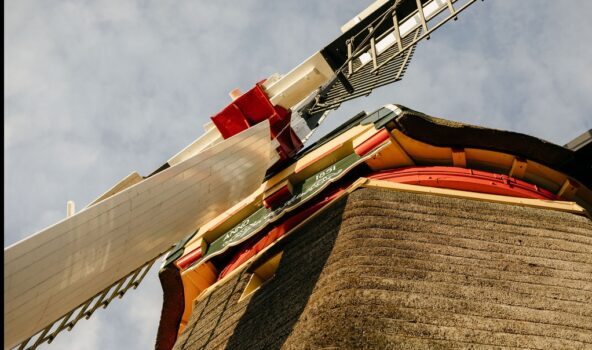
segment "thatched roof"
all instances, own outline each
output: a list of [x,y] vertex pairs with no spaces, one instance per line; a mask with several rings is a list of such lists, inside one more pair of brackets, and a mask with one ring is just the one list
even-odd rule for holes
[[562,171],[576,178],[588,187],[592,186],[592,174],[591,159],[581,159],[575,151],[532,136],[515,132],[494,129],[456,122],[430,116],[403,106],[398,106],[404,112],[394,120],[397,129],[412,138],[437,146],[447,146],[468,147],[498,151],[533,160],[557,170]]
[[293,349],[332,349],[439,348],[483,346],[550,348],[579,348],[592,346],[592,223],[587,217],[561,212],[429,195],[372,189],[360,189],[334,204],[271,249],[259,262],[283,250],[282,259],[274,277],[243,301],[239,299],[256,263],[226,281],[205,298],[197,300],[191,320],[176,344],[176,349]]

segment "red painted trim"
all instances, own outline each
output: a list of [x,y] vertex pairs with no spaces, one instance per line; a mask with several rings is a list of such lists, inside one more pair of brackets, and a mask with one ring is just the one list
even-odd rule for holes
[[226,139],[247,129],[251,126],[246,118],[238,107],[234,104],[230,104],[215,116],[211,118],[211,119],[223,137],[225,139]]
[[236,253],[232,259],[221,272],[217,280],[219,280],[240,266],[286,233],[327,204],[329,203],[339,196],[345,189],[338,189],[324,198],[309,206],[305,209],[291,216],[270,229],[266,234],[257,240],[248,242],[244,244],[240,251]]
[[290,126],[290,122],[291,112],[279,106],[273,106],[261,85],[257,85],[239,97],[217,114],[210,118],[225,140],[226,139],[237,134],[262,121],[269,120],[271,132],[271,138],[279,140],[280,146],[277,151],[283,159],[293,156],[303,146],[301,141]]
[[461,190],[475,192],[501,195],[524,198],[547,199],[554,200],[558,199],[556,195],[551,192],[524,181],[504,175],[483,171],[454,167],[434,166],[432,167],[412,167],[395,169],[382,171],[368,176],[369,178],[401,183],[435,187]]
[[285,185],[267,197],[263,199],[263,203],[266,208],[277,208],[288,200],[292,197],[292,193],[290,190],[288,185]]
[[201,248],[200,246],[189,253],[183,256],[177,260],[177,265],[180,269],[184,270],[188,267],[193,263],[202,257],[202,253]]
[[386,129],[382,129],[370,137],[359,145],[354,149],[355,153],[360,156],[364,156],[365,155],[376,148],[389,138],[389,133]]

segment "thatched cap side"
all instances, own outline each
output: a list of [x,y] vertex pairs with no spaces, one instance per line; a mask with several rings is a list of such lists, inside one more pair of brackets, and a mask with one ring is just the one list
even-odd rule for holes
[[430,116],[403,106],[397,105],[403,112],[393,120],[397,128],[406,135],[414,139],[437,146],[450,147],[478,148],[507,153],[535,161],[571,175],[588,187],[592,187],[592,178],[591,169],[587,168],[577,161],[575,152],[569,149],[535,137],[515,132],[482,127],[448,120]]

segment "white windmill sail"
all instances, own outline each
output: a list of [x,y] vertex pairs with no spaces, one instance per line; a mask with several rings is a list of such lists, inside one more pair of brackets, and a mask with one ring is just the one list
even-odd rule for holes
[[170,249],[171,244],[226,210],[259,187],[275,153],[270,138],[269,123],[265,121],[233,137],[223,141],[104,200],[93,205],[66,219],[6,248],[4,252],[4,296],[5,348],[13,347],[66,314],[131,272]]

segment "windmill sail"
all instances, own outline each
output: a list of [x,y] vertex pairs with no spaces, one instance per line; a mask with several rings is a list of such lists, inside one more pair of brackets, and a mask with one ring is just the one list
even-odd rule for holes
[[408,66],[417,43],[424,38],[428,39],[431,33],[450,20],[454,18],[477,0],[460,1],[456,0],[437,0],[418,1],[378,1],[371,7],[380,9],[368,15],[368,9],[342,27],[344,34],[323,49],[321,53],[335,71],[335,75],[313,94],[298,110],[301,116],[308,121],[309,127],[314,130],[323,120],[324,113],[337,108],[346,101],[370,94],[376,88],[401,80]]
[[12,347],[51,324],[130,273],[136,271],[171,248],[172,244],[256,190],[261,184],[266,170],[273,158],[268,123],[263,122],[255,126],[102,201],[5,249],[4,256],[4,291],[5,347]]

